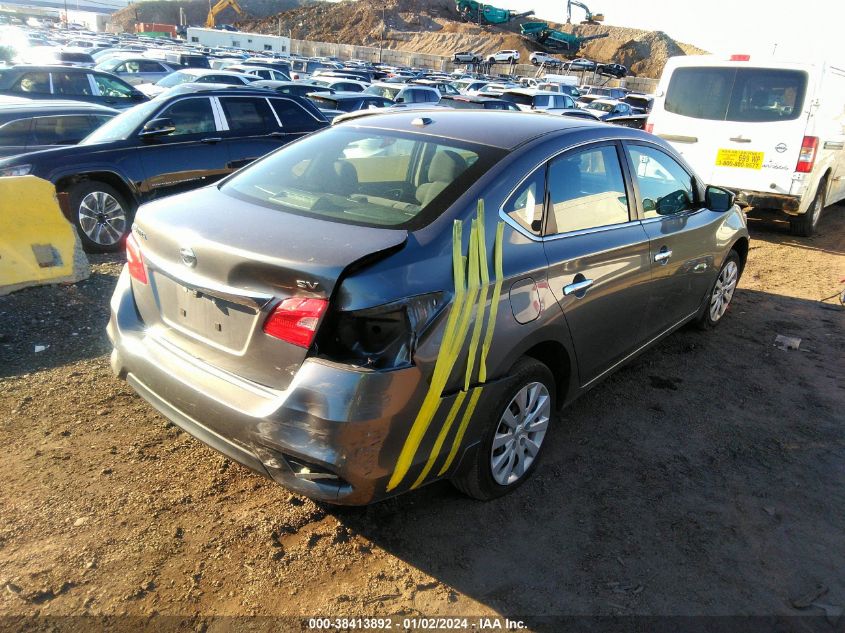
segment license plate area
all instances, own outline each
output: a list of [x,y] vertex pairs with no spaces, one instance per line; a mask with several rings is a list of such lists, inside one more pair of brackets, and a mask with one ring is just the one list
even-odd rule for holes
[[721,167],[745,168],[747,169],[760,170],[763,164],[764,152],[759,152],[744,150],[718,149],[715,165]]
[[211,295],[182,284],[161,273],[155,273],[155,281],[159,298],[159,307],[163,322],[179,332],[217,347],[236,353],[242,352],[246,347],[259,314],[258,310]]

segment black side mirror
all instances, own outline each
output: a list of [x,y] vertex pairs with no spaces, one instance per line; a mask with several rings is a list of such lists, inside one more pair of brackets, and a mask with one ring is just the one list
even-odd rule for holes
[[728,190],[710,185],[705,188],[705,206],[709,209],[716,212],[725,212],[731,209],[735,202],[736,197],[734,193]]
[[152,119],[146,123],[139,135],[142,138],[152,138],[169,135],[177,131],[171,119],[168,118]]

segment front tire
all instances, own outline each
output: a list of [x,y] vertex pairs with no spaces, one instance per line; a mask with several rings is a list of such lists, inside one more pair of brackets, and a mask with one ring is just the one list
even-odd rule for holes
[[695,321],[698,327],[705,330],[714,328],[721,321],[728,309],[735,292],[741,273],[741,260],[736,250],[730,250],[709,293],[702,312]]
[[817,226],[826,202],[825,197],[826,179],[822,179],[819,184],[817,190],[816,195],[805,213],[790,219],[790,232],[794,235],[804,237],[810,237],[815,233]]
[[555,380],[549,368],[544,364],[532,358],[523,358],[512,368],[510,388],[504,391],[493,409],[493,414],[486,427],[480,444],[452,480],[456,488],[471,497],[481,500],[489,500],[512,492],[528,479],[537,467],[555,408]]
[[125,238],[131,226],[132,214],[131,208],[124,196],[113,187],[100,181],[84,181],[71,186],[67,191],[73,220],[85,251],[90,252],[115,252],[122,248]]

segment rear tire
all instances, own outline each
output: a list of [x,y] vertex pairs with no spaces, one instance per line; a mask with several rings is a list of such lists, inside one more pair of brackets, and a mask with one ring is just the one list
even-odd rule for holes
[[790,219],[790,232],[794,235],[804,237],[810,237],[815,233],[818,223],[825,205],[825,200],[826,178],[823,178],[820,182],[815,196],[805,213]]
[[727,312],[733,297],[741,275],[741,260],[736,250],[731,250],[725,260],[713,285],[710,290],[702,310],[694,323],[701,329],[706,330],[715,328]]
[[452,479],[453,486],[465,494],[478,500],[490,500],[512,492],[528,479],[536,468],[547,440],[549,427],[556,409],[554,376],[546,365],[535,359],[526,357],[519,360],[511,371],[510,387],[501,394],[486,425],[480,445],[466,456],[469,460]]
[[132,209],[124,196],[113,187],[105,183],[91,180],[78,183],[71,186],[67,191],[69,199],[72,218],[86,252],[114,252],[120,250],[131,227],[132,217]]

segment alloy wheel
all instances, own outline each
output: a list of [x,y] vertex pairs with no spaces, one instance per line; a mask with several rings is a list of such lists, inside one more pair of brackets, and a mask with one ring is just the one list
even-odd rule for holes
[[100,191],[95,191],[87,194],[81,201],[78,210],[79,224],[86,236],[98,245],[109,246],[117,243],[123,236],[126,230],[127,220],[126,212],[118,201],[108,193]]
[[493,478],[500,485],[505,486],[515,483],[524,475],[536,458],[548,429],[551,411],[551,398],[546,386],[540,382],[532,382],[521,388],[505,408],[493,438],[490,464]]
[[713,290],[711,297],[709,312],[711,321],[715,323],[720,320],[726,311],[732,298],[738,282],[738,267],[735,261],[728,261],[720,273]]

